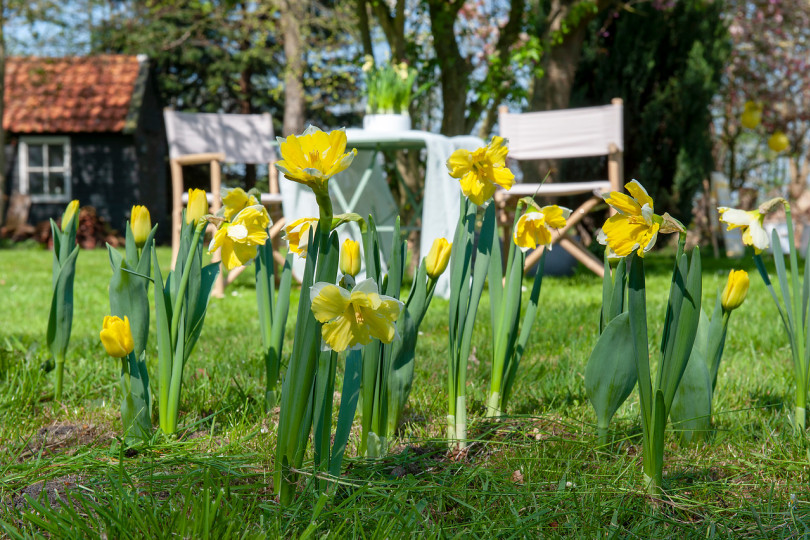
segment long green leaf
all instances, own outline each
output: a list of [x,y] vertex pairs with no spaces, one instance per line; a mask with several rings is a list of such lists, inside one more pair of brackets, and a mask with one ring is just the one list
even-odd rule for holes
[[341,395],[341,399],[330,463],[329,471],[332,476],[339,477],[343,457],[351,431],[360,393],[360,381],[361,359],[360,350],[354,350],[347,355]]
[[54,357],[58,359],[63,359],[67,349],[70,338],[73,318],[73,293],[76,261],[79,253],[79,246],[76,245],[66,259],[61,263],[53,292],[47,334],[47,342]]

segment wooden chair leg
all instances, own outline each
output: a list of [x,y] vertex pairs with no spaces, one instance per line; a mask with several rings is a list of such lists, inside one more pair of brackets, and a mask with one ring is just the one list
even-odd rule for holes
[[596,256],[591,253],[581,244],[567,237],[563,237],[559,242],[560,246],[572,255],[576,259],[594,273],[601,278],[604,276],[604,268],[603,264]]

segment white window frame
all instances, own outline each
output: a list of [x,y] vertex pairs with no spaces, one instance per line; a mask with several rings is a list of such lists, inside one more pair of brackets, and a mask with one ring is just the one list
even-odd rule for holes
[[[67,202],[72,199],[71,160],[70,138],[62,136],[32,136],[19,138],[18,155],[20,186],[20,193],[30,195],[32,203],[58,203]],[[50,171],[63,173],[65,190],[62,194],[30,194],[29,173],[34,172],[43,173],[46,189],[49,184],[48,178]],[[62,167],[49,167],[48,152],[48,145],[63,145],[65,154]],[[30,167],[28,160],[29,154],[28,149],[30,145],[43,146],[43,163],[41,167]]]

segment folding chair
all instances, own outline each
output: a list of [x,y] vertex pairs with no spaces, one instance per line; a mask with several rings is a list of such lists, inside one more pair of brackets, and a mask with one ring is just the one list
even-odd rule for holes
[[[495,196],[501,210],[502,221],[508,229],[513,222],[506,217],[508,204],[516,198],[531,196],[553,198],[591,193],[591,197],[572,212],[565,227],[553,235],[555,242],[597,275],[602,276],[604,271],[602,262],[585,248],[580,242],[565,236],[566,232],[603,201],[600,194],[612,191],[620,191],[623,184],[623,144],[622,99],[614,98],[610,105],[604,106],[515,114],[509,113],[506,107],[501,107],[499,111],[500,135],[508,139],[509,157],[518,160],[557,159],[608,155],[607,180],[598,180],[539,184],[523,183],[515,184],[509,192],[501,190]],[[524,269],[528,269],[538,261],[542,253],[542,246],[527,257]]]
[[[221,162],[248,164],[267,163],[269,172],[269,193],[261,193],[261,203],[274,209],[274,224],[270,231],[271,241],[276,242],[276,237],[285,224],[281,206],[282,199],[279,191],[278,174],[274,164],[276,160],[275,139],[271,116],[267,114],[255,115],[209,113],[183,113],[165,109],[164,116],[168,141],[172,184],[172,268],[177,257],[183,208],[187,202],[188,194],[184,191],[182,167],[186,165],[210,164],[210,190],[207,195],[212,214],[220,209]],[[221,272],[213,292],[214,296],[223,296],[225,285],[231,283],[241,272],[241,267],[229,272],[226,281]],[[285,260],[275,251],[274,257],[282,266]]]

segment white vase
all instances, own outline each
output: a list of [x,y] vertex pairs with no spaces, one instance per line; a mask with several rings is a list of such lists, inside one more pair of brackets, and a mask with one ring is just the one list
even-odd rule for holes
[[366,114],[363,119],[363,128],[368,131],[387,132],[406,131],[411,129],[411,120],[408,114],[385,113],[383,114]]

